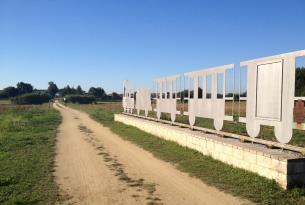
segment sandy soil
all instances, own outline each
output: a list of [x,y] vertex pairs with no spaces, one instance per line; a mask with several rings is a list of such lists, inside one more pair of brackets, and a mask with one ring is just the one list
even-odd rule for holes
[[55,177],[60,189],[61,204],[86,204],[90,205],[99,204],[120,204],[124,205],[133,204],[172,204],[177,205],[181,204],[200,205],[208,204],[215,205],[245,204],[247,202],[220,191],[215,188],[206,185],[199,180],[191,177],[186,174],[179,171],[171,164],[160,160],[156,158],[150,153],[127,141],[125,141],[105,127],[91,119],[88,115],[82,112],[56,104],[53,106],[59,110],[63,118],[58,134]]

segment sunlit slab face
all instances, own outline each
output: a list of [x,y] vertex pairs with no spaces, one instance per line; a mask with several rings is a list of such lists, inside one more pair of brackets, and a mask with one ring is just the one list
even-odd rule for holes
[[123,104],[122,102],[123,106],[124,112],[131,113],[134,108],[134,96],[133,96],[134,94],[131,89],[130,89],[128,85],[128,81],[126,79],[123,83]]
[[178,78],[179,80],[180,75],[173,75],[175,76],[170,76],[161,78],[154,80],[157,86],[158,91],[157,104],[157,118],[160,119],[161,117],[161,113],[166,113],[170,114],[171,118],[171,121],[174,122],[177,114],[179,113],[177,110],[176,93],[175,86],[174,86],[177,80]]
[[[188,110],[190,111],[186,114],[189,115],[189,123],[192,127],[195,123],[196,117],[200,117],[209,118],[214,120],[214,127],[217,131],[221,130],[223,126],[223,122],[225,118],[225,102],[226,98],[224,94],[226,89],[225,87],[226,83],[225,81],[226,77],[226,70],[234,70],[234,64],[230,64],[190,72],[184,74],[187,76],[189,84],[190,84],[189,88]],[[199,97],[199,86],[202,90],[200,99]],[[225,119],[228,120],[233,121],[233,117],[229,117]]]
[[282,95],[282,78],[283,66],[282,61],[276,61],[278,62],[273,62],[265,64],[257,65],[257,90],[256,97],[257,95],[256,101],[257,99],[256,117],[261,118],[268,120],[274,120],[281,121]]
[[151,95],[149,89],[145,88],[141,88],[137,89],[136,106],[137,112],[139,116],[141,110],[145,111],[145,115],[147,118],[148,112],[152,110],[150,96]]
[[295,85],[295,69],[296,57],[303,56],[305,55],[305,50],[299,51],[261,58],[247,61],[241,62],[241,66],[246,66],[248,71],[247,80],[247,96],[246,125],[249,136],[256,137],[259,135],[261,125],[265,125],[274,127],[274,133],[277,140],[281,143],[287,143],[292,139],[293,121],[293,112],[295,96],[294,97]]

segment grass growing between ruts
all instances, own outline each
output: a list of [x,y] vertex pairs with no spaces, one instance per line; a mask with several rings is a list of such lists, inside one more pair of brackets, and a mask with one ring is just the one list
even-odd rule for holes
[[305,204],[305,189],[295,188],[288,191],[283,190],[274,180],[270,180],[239,168],[234,168],[231,166],[211,158],[191,149],[185,148],[173,142],[164,140],[133,127],[118,122],[114,122],[114,113],[119,111],[114,109],[110,109],[106,106],[78,105],[72,105],[72,107],[85,111],[94,119],[109,127],[112,131],[122,137],[123,139],[128,140],[149,151],[162,160],[175,164],[177,168],[194,176],[200,179],[204,182],[234,195],[243,197],[259,204],[298,205]]
[[57,187],[52,176],[55,144],[55,140],[56,130],[60,122],[60,117],[58,112],[53,109],[46,106],[11,106],[1,109],[0,114],[0,200],[0,204],[54,204],[56,199],[57,191]]

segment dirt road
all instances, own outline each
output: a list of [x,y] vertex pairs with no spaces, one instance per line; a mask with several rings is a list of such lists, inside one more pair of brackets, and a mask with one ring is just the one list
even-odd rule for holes
[[206,204],[215,205],[245,204],[245,202],[237,198],[206,185],[199,180],[188,176],[188,175],[177,170],[170,164],[155,158],[152,154],[127,141],[125,141],[105,127],[91,119],[88,115],[79,111],[54,104],[54,107],[59,110],[63,118],[59,131],[57,144],[56,167],[55,176],[61,190],[60,196],[63,200],[62,204],[85,204],[92,205],[96,204],[101,205],[120,204],[124,205],[133,204],[172,204],[177,205],[181,204],[198,205],[202,205]]

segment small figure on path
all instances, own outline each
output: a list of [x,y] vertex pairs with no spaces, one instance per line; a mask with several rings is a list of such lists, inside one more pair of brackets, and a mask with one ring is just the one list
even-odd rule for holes
[[64,104],[66,107],[67,105],[67,101],[65,97],[63,98]]

